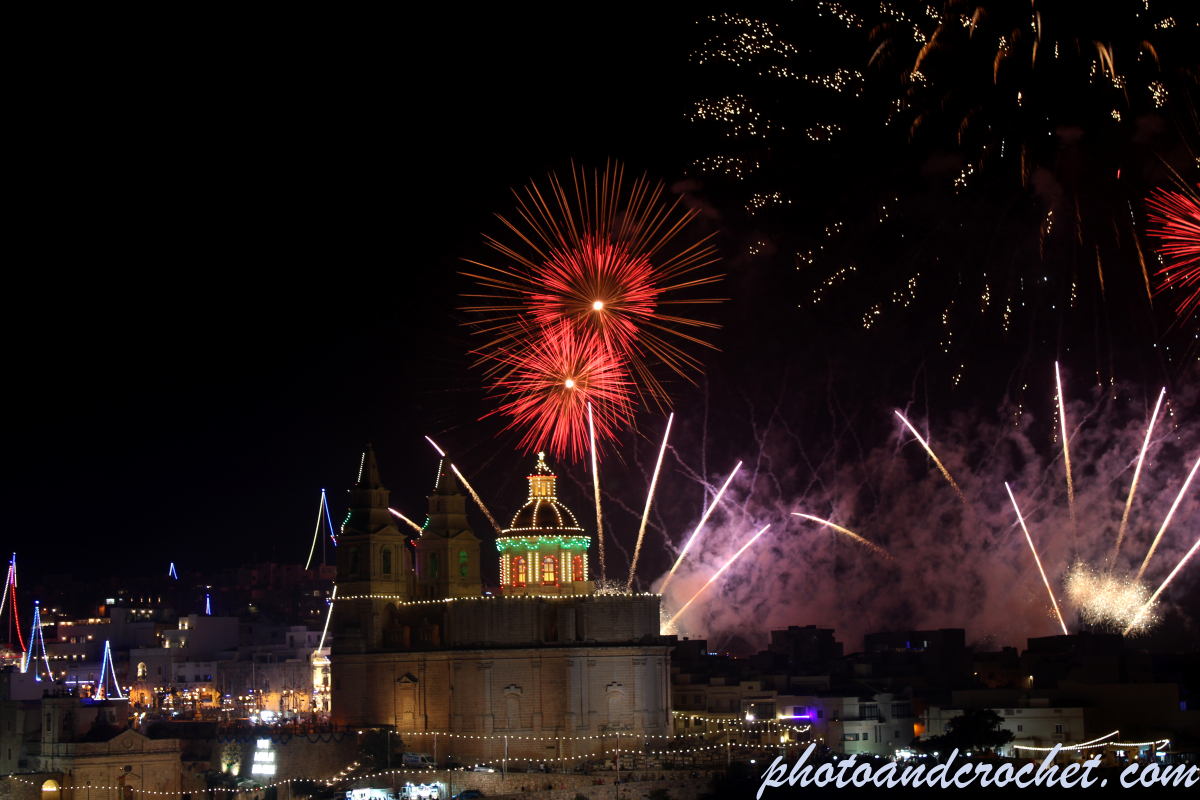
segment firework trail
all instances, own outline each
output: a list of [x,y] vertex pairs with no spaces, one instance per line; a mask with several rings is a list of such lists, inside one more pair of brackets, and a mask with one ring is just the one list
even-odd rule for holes
[[673,412],[669,417],[660,451],[650,485],[645,508],[642,517],[630,569],[629,585],[631,589],[642,544],[657,480],[662,464],[673,419]]
[[1065,635],[1069,635],[1064,622],[1056,600],[1036,551],[1022,515],[1010,487],[1006,481],[1005,485],[1032,553],[1044,583],[1050,596],[1056,615]]
[[667,586],[711,513],[715,509],[726,489],[742,465],[740,460],[715,497],[712,503],[704,513],[698,525],[680,553],[676,561],[659,590],[660,595],[664,592]]
[[451,469],[462,482],[494,528],[499,536],[503,535],[501,528],[474,489],[454,464],[451,464]]
[[1124,635],[1128,635],[1141,618],[1152,605],[1161,593],[1180,570],[1196,551],[1200,546],[1200,538],[1198,538],[1191,548],[1184,556],[1143,607],[1134,620],[1124,632]]
[[768,524],[759,531],[728,560],[724,564],[684,606],[679,611],[674,614],[668,622],[668,625],[672,624],[704,591],[711,584],[748,548],[771,526]]
[[[511,367],[507,373],[495,381],[493,389],[503,392],[502,405],[485,416],[499,413],[511,419],[506,429],[526,428],[518,447],[528,450],[545,450],[568,455],[575,461],[587,451],[589,430],[598,428],[602,437],[612,441],[616,431],[628,423],[632,413],[630,382],[621,360],[598,344],[580,335],[569,324],[561,323],[552,327],[527,329],[530,341],[523,349],[507,351],[498,357]],[[590,417],[593,404],[597,412],[594,424]]]
[[413,528],[418,534],[423,533],[423,529],[415,523],[394,509],[389,508],[389,511],[395,516]]
[[1114,566],[1119,553],[1127,523],[1132,502],[1136,491],[1141,470],[1162,401],[1165,395],[1165,387],[1162,388],[1155,407],[1137,463],[1129,495],[1124,509],[1114,550],[1113,559]]
[[793,515],[813,521],[829,527],[848,536],[869,548],[873,552],[890,560],[892,557],[886,550],[855,533],[831,522],[814,516],[797,512],[792,512]]
[[[494,528],[498,535],[503,535],[501,528],[474,489],[453,463],[451,463],[450,468],[460,480]],[[445,453],[429,436],[425,436],[432,446],[445,458]],[[393,510],[389,509],[394,514],[401,516]],[[410,520],[404,520],[411,525],[413,524]]]
[[1186,493],[1200,465],[1200,457],[1191,470],[1183,486],[1171,507],[1144,560],[1136,577],[1140,580],[1143,576],[1152,557],[1181,500]]
[[588,418],[591,446],[591,458],[596,511],[598,548],[600,561],[601,583],[606,583],[606,575],[605,552],[603,534],[603,524],[600,489],[599,484],[597,455],[595,441],[595,430],[593,422],[591,403],[588,403]]
[[1055,362],[1056,383],[1058,392],[1057,396],[1063,444],[1063,450],[1065,463],[1070,517],[1074,534],[1076,520],[1074,498],[1074,492],[1068,445],[1068,440],[1065,416],[1065,401],[1063,395],[1058,362]]
[[926,441],[898,409],[895,413],[916,437],[928,454],[933,460],[941,472],[956,492],[964,505],[968,502],[962,492],[948,471],[934,453]]
[[1163,241],[1159,249],[1162,254],[1176,262],[1155,273],[1165,278],[1157,289],[1156,294],[1171,288],[1190,288],[1190,293],[1186,295],[1175,312],[1185,321],[1200,307],[1200,198],[1190,190],[1186,193],[1160,191],[1146,200],[1155,213],[1148,215],[1151,221],[1161,226],[1160,230],[1150,230],[1149,234]]

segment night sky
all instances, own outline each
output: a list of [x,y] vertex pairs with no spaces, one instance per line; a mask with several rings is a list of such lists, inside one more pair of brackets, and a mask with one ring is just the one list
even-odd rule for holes
[[[724,305],[700,313],[720,325],[696,385],[674,380],[677,460],[666,465],[642,582],[670,566],[661,531],[679,543],[708,497],[687,469],[720,482],[739,459],[774,487],[770,504],[746,488],[742,517],[831,489],[830,480],[887,485],[871,458],[898,453],[894,408],[906,409],[932,438],[962,446],[961,469],[987,473],[986,447],[962,432],[1006,423],[1018,402],[1038,416],[1030,431],[1048,470],[1054,456],[1053,363],[1061,359],[1075,397],[1114,377],[1131,406],[1116,415],[1134,438],[1161,386],[1168,385],[1181,444],[1162,455],[1163,470],[1185,470],[1197,439],[1195,329],[1172,325],[1171,306],[1137,299],[1140,271],[1111,279],[1104,298],[1088,287],[1073,318],[1047,296],[1008,333],[969,320],[946,346],[942,293],[1002,257],[1006,264],[1077,258],[1073,251],[1002,250],[1011,234],[997,223],[1040,213],[996,190],[959,197],[942,175],[964,163],[937,141],[912,144],[877,123],[878,97],[861,107],[823,106],[688,60],[712,32],[696,21],[728,9],[718,5],[675,13],[644,4],[627,9],[558,7],[550,17],[489,8],[427,10],[382,18],[297,16],[227,25],[207,19],[146,42],[126,32],[99,49],[78,31],[49,48],[60,55],[29,84],[20,121],[22,176],[5,318],[9,360],[4,499],[23,581],[50,574],[148,574],[218,570],[258,560],[304,561],[322,487],[339,515],[366,441],[373,442],[393,506],[419,522],[438,462],[425,434],[447,449],[503,524],[524,499],[529,456],[515,451],[519,436],[492,417],[458,295],[472,290],[459,259],[485,257],[481,234],[502,232],[493,214],[512,210],[511,189],[576,163],[601,168],[609,157],[666,184],[703,212],[696,228],[717,233]],[[687,167],[722,146],[709,130],[686,119],[699,98],[742,92],[795,130],[760,146],[764,168],[794,201],[786,213],[747,216],[740,188]],[[630,546],[639,510],[665,418],[645,409],[601,471],[617,538]],[[778,21],[809,63],[866,61],[870,43],[848,48],[813,22],[812,4],[766,5],[752,13]],[[867,217],[891,193],[911,212],[882,233],[855,235],[809,266],[797,254],[822,247],[825,226]],[[931,624],[905,605],[867,623],[852,609],[765,612],[759,597],[750,604],[775,624]],[[1195,171],[1179,154],[1192,132],[1167,131],[1138,157],[1131,197],[1162,182],[1149,151]],[[866,331],[862,319],[876,299],[888,305],[909,272],[923,272],[916,307]],[[799,128],[833,112],[846,130],[845,144],[828,154],[799,143]],[[561,497],[593,529],[582,465],[563,464]],[[811,304],[814,288],[846,263],[858,263],[862,280]],[[847,453],[807,472],[799,451],[772,449],[784,429],[812,451]],[[1054,632],[1040,620],[1032,631],[968,630],[996,644]],[[911,480],[933,486],[930,461],[912,448],[903,450]],[[1199,527],[1194,487],[1173,531],[1181,540]],[[854,505],[867,521],[891,494],[882,488]],[[829,569],[846,581],[867,580],[840,560],[860,555],[841,551]],[[475,531],[486,542],[494,535],[482,513],[470,512]],[[931,529],[948,523],[931,512],[928,522],[907,511],[910,524]],[[498,580],[494,553],[484,578]],[[732,520],[713,535],[735,536]],[[1003,504],[980,500],[1000,518]]]

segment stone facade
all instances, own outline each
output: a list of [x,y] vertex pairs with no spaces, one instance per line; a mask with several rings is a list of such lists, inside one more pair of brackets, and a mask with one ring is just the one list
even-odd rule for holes
[[[507,744],[508,759],[568,763],[602,752],[602,736],[660,737],[671,734],[669,642],[660,636],[660,598],[655,595],[593,595],[590,581],[571,581],[535,595],[528,586],[485,598],[478,574],[478,541],[465,522],[465,501],[451,472],[443,471],[430,501],[429,519],[417,544],[417,571],[414,581],[385,580],[359,562],[356,574],[345,556],[349,542],[371,554],[393,541],[385,525],[374,535],[348,523],[339,550],[339,577],[332,624],[332,720],[340,725],[396,729],[406,750],[435,753],[442,764],[449,755],[462,764],[502,759]],[[351,497],[364,506],[351,509],[350,520],[384,520],[378,512],[387,497],[368,449],[363,476]],[[547,469],[531,475],[531,497],[553,496],[553,477]],[[447,552],[452,576],[435,573],[422,559]],[[457,557],[442,545],[447,541],[460,550]],[[574,527],[574,518],[564,509],[563,521]],[[537,531],[521,530],[523,536],[537,535]]]

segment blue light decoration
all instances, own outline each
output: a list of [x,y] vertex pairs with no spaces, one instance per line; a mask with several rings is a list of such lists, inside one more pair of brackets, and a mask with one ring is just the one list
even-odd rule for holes
[[[35,607],[29,648],[24,655],[21,667],[21,673],[27,673],[31,658],[36,660],[35,651],[35,640],[41,644],[42,659],[47,670],[48,680],[53,681],[53,675],[41,630],[40,617],[40,601],[35,601]],[[39,682],[42,680],[35,666],[35,680]]]
[[106,676],[111,674],[116,699],[125,699],[125,696],[122,694],[116,674],[111,653],[109,640],[106,640],[101,669],[100,679],[97,685],[96,695],[99,699],[102,693],[104,699],[108,699],[107,682]]
[[[327,501],[325,489],[322,489],[322,501],[324,505],[326,519],[332,541],[337,547],[337,539],[332,526],[332,520]],[[349,520],[349,514],[346,519]]]
[[205,611],[206,615],[212,615],[211,608],[211,599],[209,594],[206,594],[206,606]]
[[169,577],[171,577],[178,580],[178,576],[176,572],[175,565],[171,561],[168,573]]

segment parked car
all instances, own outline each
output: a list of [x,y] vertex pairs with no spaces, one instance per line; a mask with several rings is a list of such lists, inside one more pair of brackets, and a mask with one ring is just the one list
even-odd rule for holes
[[477,772],[493,773],[499,770],[493,765],[476,764],[472,767],[472,771]]
[[467,789],[454,796],[451,800],[474,800],[485,797],[480,790],[474,789]]

